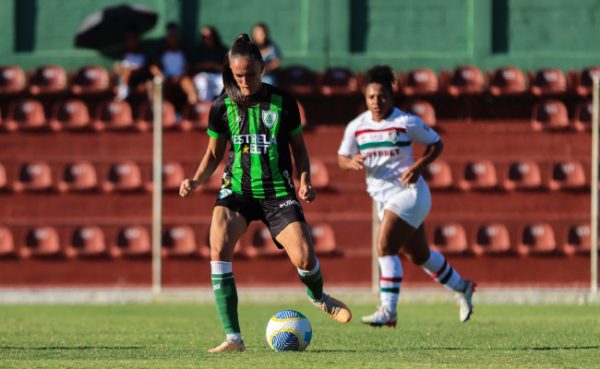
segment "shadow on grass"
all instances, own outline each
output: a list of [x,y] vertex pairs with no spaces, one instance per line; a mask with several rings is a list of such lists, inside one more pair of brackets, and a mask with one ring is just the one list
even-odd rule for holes
[[45,346],[39,347],[17,346],[0,346],[0,350],[38,350],[42,351],[49,350],[94,350],[98,349],[103,350],[103,349],[114,350],[131,350],[144,349],[140,346]]
[[[400,348],[395,351],[421,351],[419,350],[428,351],[548,351],[571,350],[593,350],[600,349],[600,345],[596,345],[594,346],[552,346],[530,347],[522,347],[506,348],[494,347],[490,348],[476,347],[412,347],[404,349]],[[309,349],[308,351],[315,353],[357,353],[361,352],[380,353],[389,353],[391,350],[379,349],[362,349],[358,350],[354,349],[314,349],[316,350]]]

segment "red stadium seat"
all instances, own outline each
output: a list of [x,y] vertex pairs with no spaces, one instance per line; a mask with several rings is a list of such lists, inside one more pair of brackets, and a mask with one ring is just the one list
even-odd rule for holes
[[304,66],[290,66],[281,70],[279,79],[281,87],[293,94],[298,95],[311,95],[317,93],[317,77],[316,73]]
[[162,172],[163,186],[163,191],[169,191],[176,192],[179,190],[181,183],[185,178],[184,170],[180,163],[173,161],[168,161],[163,164]]
[[490,224],[482,225],[477,230],[475,242],[472,247],[472,252],[479,256],[490,254],[488,255],[507,254],[511,252],[511,243],[508,229],[503,223],[492,223]]
[[446,223],[435,228],[433,239],[433,247],[446,254],[461,254],[468,250],[468,243],[464,227],[458,223]]
[[600,66],[594,66],[583,69],[576,77],[575,86],[575,91],[578,95],[583,96],[589,96],[592,94],[593,80],[593,74],[600,74]]
[[33,95],[37,95],[60,94],[65,92],[67,87],[67,77],[64,69],[57,65],[45,65],[37,68],[31,77],[29,83],[29,92]]
[[541,188],[542,182],[540,169],[537,163],[531,160],[523,160],[510,163],[507,177],[504,182],[504,188],[509,191],[514,190],[536,190]]
[[536,255],[551,254],[557,251],[557,247],[553,228],[548,223],[537,223],[535,224],[526,225],[523,229],[521,235],[521,241],[517,247],[517,252],[521,255],[527,255],[534,254]]
[[[192,127],[190,123],[186,121],[178,122],[175,109],[172,103],[168,101],[163,101],[162,118],[163,120],[162,125],[164,129],[177,129],[187,131],[191,129]],[[136,124],[136,128],[141,131],[147,131],[152,129],[153,125],[153,107],[151,102],[141,103],[139,109]]]
[[78,161],[67,164],[64,170],[62,180],[57,183],[57,190],[60,192],[88,191],[97,189],[98,182],[96,172],[94,167],[90,162],[84,161]]
[[427,182],[428,186],[432,189],[437,190],[444,190],[451,189],[453,185],[453,182],[451,169],[448,163],[440,159],[438,159],[432,163],[428,165],[422,173],[423,177]]
[[403,109],[406,112],[417,116],[423,120],[427,125],[431,127],[435,127],[436,123],[436,114],[432,104],[425,100],[411,100],[404,104]]
[[576,105],[575,112],[575,117],[573,123],[575,129],[580,132],[587,131],[591,130],[592,121],[592,117],[593,107],[591,102],[582,102]]
[[438,77],[432,69],[428,68],[418,68],[411,71],[407,75],[401,74],[400,78],[401,90],[402,94],[408,96],[418,96],[433,95],[438,93],[440,88],[439,85],[440,85]]
[[489,87],[490,93],[494,96],[516,95],[524,93],[527,91],[527,84],[525,75],[520,68],[513,66],[507,66],[496,69],[489,77]]
[[70,130],[84,129],[89,126],[91,121],[87,107],[83,101],[76,99],[69,99],[54,104],[53,111],[49,126],[53,131]]
[[562,252],[568,255],[573,255],[578,254],[589,255],[591,247],[591,241],[590,237],[591,233],[590,223],[583,223],[570,226],[568,229],[566,242],[563,246]]
[[52,257],[60,255],[61,251],[58,233],[55,228],[48,226],[42,226],[38,227],[34,227],[27,232],[25,246],[20,248],[19,253],[22,258],[35,257]]
[[0,191],[4,190],[7,188],[8,184],[7,176],[6,175],[6,171],[3,165],[0,162]]
[[273,257],[284,256],[285,252],[282,250],[277,248],[271,236],[269,229],[261,222],[256,221],[249,224],[246,234],[246,245],[243,247],[245,256],[252,258],[257,257]]
[[12,234],[9,228],[4,226],[0,226],[0,257],[4,257],[14,255],[16,250],[15,251],[15,246]]
[[163,232],[162,239],[162,252],[163,256],[172,257],[186,257],[199,256],[200,253],[197,247],[193,229],[189,226],[180,225],[182,226],[173,226],[169,227]]
[[97,257],[106,256],[108,249],[105,240],[104,233],[100,227],[94,226],[83,226],[75,229],[72,234],[71,244],[65,248],[65,254],[69,257]]
[[552,171],[552,176],[548,184],[549,190],[584,190],[587,186],[585,175],[585,171],[582,163],[575,160],[568,160],[554,163]]
[[51,168],[46,162],[38,161],[33,161],[24,164],[20,167],[18,179],[13,184],[13,191],[17,192],[28,191],[46,191],[52,189],[52,179]]
[[338,67],[339,68],[329,68],[325,71],[321,80],[320,93],[327,96],[334,95],[350,95],[358,93],[358,84],[357,79],[353,72],[350,69]]
[[150,235],[147,229],[142,226],[130,226],[122,228],[118,233],[116,245],[110,249],[110,255],[113,257],[135,257],[150,256],[152,247]]
[[14,95],[22,93],[25,89],[26,85],[26,77],[24,72],[22,68],[18,66],[14,65],[6,65],[4,66],[0,66],[0,95]]
[[482,159],[480,160],[473,161],[466,163],[463,179],[459,183],[459,188],[465,191],[472,190],[492,190],[497,188],[498,182],[495,168],[492,161]]
[[454,69],[448,79],[447,91],[451,96],[470,95],[474,95],[483,93],[485,89],[485,82],[483,74],[479,68],[475,66],[468,65],[466,66],[460,66]]
[[324,162],[318,159],[312,159],[311,162],[310,174],[311,176],[311,182],[312,186],[316,189],[327,189],[330,185],[330,181],[328,171],[326,166]]
[[315,223],[310,226],[311,235],[313,242],[315,251],[317,255],[322,256],[327,256],[336,254],[336,244],[335,235],[333,229],[329,224],[323,223]]
[[567,92],[567,79],[564,73],[559,68],[546,68],[537,71],[534,76],[531,77],[531,94],[538,96],[561,95]]
[[546,130],[567,130],[569,127],[569,121],[567,109],[564,103],[559,100],[552,99],[548,99],[534,105],[532,113],[532,128],[537,131]]
[[183,112],[183,120],[182,124],[188,127],[204,130],[208,128],[209,117],[209,113],[212,105],[212,101],[200,101],[193,105],[186,105]]
[[21,99],[23,100],[14,101],[9,104],[7,117],[5,122],[3,124],[4,128],[9,131],[24,130],[36,130],[47,129],[48,127],[43,107],[39,101],[31,99]]
[[135,162],[129,161],[124,161],[114,164],[110,167],[107,180],[101,185],[104,192],[123,191],[138,191],[142,189],[142,180],[140,168]]
[[89,65],[80,68],[76,73],[72,81],[71,88],[71,93],[75,95],[94,95],[109,93],[110,83],[110,78],[107,70],[101,66],[93,65]]
[[93,124],[94,129],[98,131],[107,130],[128,130],[133,128],[133,119],[131,106],[125,101],[111,100],[100,104],[97,108],[95,115],[95,120]]

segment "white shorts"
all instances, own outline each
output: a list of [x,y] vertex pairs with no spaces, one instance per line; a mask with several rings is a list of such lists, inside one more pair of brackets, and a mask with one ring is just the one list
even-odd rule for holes
[[425,181],[421,176],[415,184],[390,192],[385,202],[376,202],[379,220],[383,220],[384,209],[392,212],[416,229],[422,225],[431,208],[431,197],[429,189]]

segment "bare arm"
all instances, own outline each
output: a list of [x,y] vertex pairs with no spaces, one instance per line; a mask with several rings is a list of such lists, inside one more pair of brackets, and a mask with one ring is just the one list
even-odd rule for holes
[[415,183],[418,179],[421,174],[422,170],[428,165],[434,161],[441,153],[444,147],[443,142],[440,140],[435,143],[428,146],[422,156],[415,161],[402,175],[401,179],[403,184]]
[[301,199],[307,202],[313,201],[317,193],[312,188],[310,174],[310,163],[306,146],[302,134],[298,134],[291,137],[290,141],[297,171],[298,171],[300,179],[300,184],[299,195]]
[[362,155],[358,154],[352,157],[344,155],[338,155],[338,165],[341,169],[348,170],[357,170],[355,171],[361,170],[364,168]]
[[223,158],[227,144],[227,140],[223,138],[216,138],[210,137],[206,152],[195,174],[192,179],[186,179],[181,183],[180,190],[180,197],[187,197],[195,188],[205,183],[216,169]]

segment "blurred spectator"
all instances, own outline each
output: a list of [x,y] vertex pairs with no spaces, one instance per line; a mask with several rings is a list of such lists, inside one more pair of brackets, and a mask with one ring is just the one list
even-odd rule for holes
[[132,30],[125,35],[126,50],[121,60],[114,65],[114,70],[118,77],[117,94],[117,99],[124,100],[128,97],[131,91],[139,92],[143,94],[146,82],[151,78],[148,69],[148,56],[140,50],[140,37],[136,31]]
[[277,73],[280,67],[282,55],[281,51],[277,44],[272,41],[270,37],[267,25],[263,23],[257,23],[252,30],[252,38],[254,42],[259,48],[265,64],[265,69],[262,81],[275,86],[277,85]]
[[201,42],[199,47],[194,54],[194,72],[197,73],[194,77],[194,82],[199,100],[211,100],[220,94],[223,89],[222,72],[223,64],[228,48],[223,45],[221,37],[217,30],[212,26],[205,26],[200,30],[201,38]]

